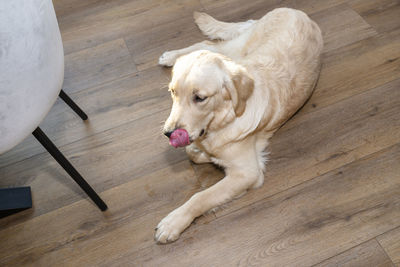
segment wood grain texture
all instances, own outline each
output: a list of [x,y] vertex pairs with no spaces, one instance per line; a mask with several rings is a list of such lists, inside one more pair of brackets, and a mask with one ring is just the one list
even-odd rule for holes
[[344,0],[328,0],[324,1],[314,0],[272,0],[268,1],[258,0],[251,1],[241,0],[222,0],[218,1],[210,0],[200,0],[202,5],[207,12],[212,15],[221,20],[230,21],[238,21],[258,18],[275,8],[284,7],[299,9],[309,14],[312,14],[338,5],[347,1]]
[[325,10],[311,16],[314,21],[317,22],[321,29],[324,41],[324,52],[327,52],[367,38],[377,34],[375,30],[361,18],[358,14],[345,4],[337,6]]
[[383,0],[379,1],[369,0],[352,0],[348,2],[352,8],[362,16],[365,21],[373,27],[379,32],[384,32],[393,30],[399,28],[400,24],[400,0]]
[[[99,3],[92,1],[79,12],[75,12],[74,9],[64,14],[59,18],[61,31],[66,54],[78,51],[110,41],[147,31],[156,26],[173,21],[185,16],[191,16],[194,10],[201,10],[200,3],[196,0],[179,0],[175,1],[143,0],[132,1],[126,0],[118,1],[102,1]],[[152,36],[147,34],[146,39]]]
[[400,144],[389,148],[278,194],[267,198],[206,224],[196,224],[191,226],[176,243],[165,246],[154,245],[104,262],[103,266],[123,266],[129,264],[144,266],[155,266],[167,262],[172,266],[211,266],[298,266],[309,266],[347,250],[393,228],[400,221],[400,193],[399,176]]
[[400,28],[395,31],[369,38],[327,53],[323,58],[323,66],[319,80],[313,94],[310,99],[301,110],[300,113],[306,113],[331,104],[394,80],[400,78],[400,62],[399,58],[400,50]]
[[70,54],[65,57],[65,74],[63,88],[67,93],[78,91],[98,85],[136,72],[136,67],[132,59],[123,39],[118,39],[90,48],[86,49]]
[[313,266],[316,267],[356,267],[360,266],[367,267],[390,267],[394,266],[391,260],[376,240],[372,238],[372,240],[366,242],[331,258]]
[[[170,95],[167,90],[167,86],[169,77],[169,70],[164,70],[157,67],[144,72],[140,72],[85,90],[75,93],[70,94],[74,101],[83,108],[89,117],[88,121],[84,122],[60,99],[58,100],[40,126],[52,140],[60,147],[94,135],[107,130],[160,111],[170,108]],[[0,156],[0,168],[44,152],[44,150],[33,137],[30,137],[12,150]],[[158,122],[160,126],[156,131],[160,131],[162,119]]]
[[400,266],[400,228],[397,228],[384,234],[378,237],[377,238],[378,241],[389,256],[395,265],[396,266]]
[[188,162],[176,163],[165,168],[108,190],[101,195],[109,206],[109,210],[103,213],[99,212],[89,201],[83,200],[35,218],[26,223],[13,225],[0,231],[0,238],[11,236],[6,242],[0,242],[0,266],[19,266],[23,265],[46,266],[54,266],[62,262],[67,266],[88,265],[92,266],[100,264],[104,259],[148,246],[154,243],[153,238],[154,228],[165,212],[182,203],[197,189],[198,184]]
[[[54,0],[66,55],[66,91],[89,115],[89,121],[83,123],[62,101],[58,101],[40,126],[104,199],[111,209],[102,214],[64,171],[33,138],[29,138],[11,151],[0,156],[0,187],[31,185],[34,208],[0,220],[0,266],[155,266],[159,265],[184,266],[312,266],[391,266],[391,260],[399,266],[400,184],[400,27],[397,15],[399,2],[395,0],[323,0],[220,0],[114,0]],[[180,48],[204,39],[191,18],[194,10],[206,11],[220,20],[237,21],[258,18],[274,8],[283,6],[301,9],[318,22],[324,32],[325,46],[321,75],[314,94],[302,109],[278,131],[271,141],[264,186],[212,212],[198,218],[175,244],[160,246],[153,242],[154,228],[161,219],[195,193],[213,184],[224,176],[223,171],[210,164],[198,165],[191,164],[183,150],[171,148],[161,132],[162,122],[167,118],[171,104],[167,86],[171,70],[156,66],[158,58],[165,50]]]
[[149,28],[145,31],[140,31],[133,34],[129,34],[125,37],[126,39],[127,46],[134,57],[138,70],[144,70],[158,64],[158,59],[164,51],[182,48],[204,40],[204,38],[194,23],[191,12],[180,18]]

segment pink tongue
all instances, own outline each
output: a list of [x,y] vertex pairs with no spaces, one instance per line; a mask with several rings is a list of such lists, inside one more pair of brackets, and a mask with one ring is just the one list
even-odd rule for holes
[[171,134],[169,144],[176,148],[179,147],[183,147],[190,144],[189,136],[187,131],[184,129],[177,129]]

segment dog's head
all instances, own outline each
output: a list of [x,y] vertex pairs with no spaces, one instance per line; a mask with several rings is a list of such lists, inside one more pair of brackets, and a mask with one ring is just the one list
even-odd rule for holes
[[245,111],[247,98],[252,94],[254,84],[253,79],[250,77],[245,68],[235,63],[231,60],[219,54],[208,51],[200,50],[181,57],[175,63],[172,74],[172,78],[169,87],[173,101],[171,113],[164,126],[164,134],[169,137],[174,130],[180,128],[184,129],[189,133],[190,142],[194,142],[197,138],[205,136],[208,131],[217,129],[232,121],[236,117],[240,117]]

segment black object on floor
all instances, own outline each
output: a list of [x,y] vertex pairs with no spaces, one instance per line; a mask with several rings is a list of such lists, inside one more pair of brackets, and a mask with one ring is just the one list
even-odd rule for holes
[[[38,126],[32,133],[35,137],[74,180],[86,193],[98,207],[102,211],[104,211],[108,208],[106,204],[80,174],[64,156],[45,134]],[[4,217],[28,208],[32,208],[31,192],[30,187],[21,187],[19,188],[10,188],[0,189],[0,218]],[[79,115],[82,120],[87,120],[88,118],[87,114],[61,89],[59,97]]]
[[30,187],[19,187],[15,188],[0,188],[0,218],[10,215],[15,213],[32,207],[31,191]]
[[32,133],[35,137],[46,149],[53,157],[75,181],[87,194],[95,203],[101,211],[107,210],[107,206],[105,203],[92,188],[84,179],[80,174],[64,156],[39,127],[37,127],[33,133]]

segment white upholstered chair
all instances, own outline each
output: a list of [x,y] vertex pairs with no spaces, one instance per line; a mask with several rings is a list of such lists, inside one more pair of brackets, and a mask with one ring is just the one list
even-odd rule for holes
[[[32,133],[38,140],[92,199],[101,210],[106,210],[107,206],[96,193],[47,137],[38,126],[52,107],[59,95],[83,120],[87,119],[86,114],[61,90],[64,76],[64,55],[61,37],[53,5],[51,0],[0,0],[0,154],[10,150]],[[14,203],[18,203],[18,196],[10,189],[0,189],[0,209],[9,209],[15,207]]]

